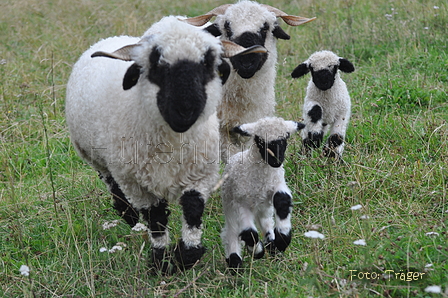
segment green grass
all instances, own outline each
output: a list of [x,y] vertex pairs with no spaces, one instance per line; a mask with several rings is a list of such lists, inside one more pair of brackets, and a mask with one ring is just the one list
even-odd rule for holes
[[[301,157],[299,137],[292,138],[285,165],[288,183],[294,193],[293,240],[285,254],[252,261],[249,256],[244,257],[245,270],[241,275],[233,276],[227,272],[219,236],[223,221],[219,192],[210,198],[204,214],[204,243],[208,250],[201,262],[191,270],[170,276],[152,275],[148,266],[149,246],[142,233],[132,231],[122,222],[108,230],[102,230],[102,223],[118,219],[110,204],[110,196],[95,172],[79,159],[71,146],[64,118],[65,86],[73,64],[84,50],[99,39],[120,34],[139,36],[153,23],[168,14],[199,15],[224,2],[190,0],[186,1],[60,1],[5,0],[0,7],[0,297],[323,297],[448,297],[448,170],[448,108],[447,97],[448,75],[448,15],[445,1],[378,1],[356,0],[332,1],[289,1],[265,2],[292,14],[318,18],[314,22],[295,28],[281,24],[292,37],[290,41],[280,40],[277,85],[278,115],[288,119],[299,120],[308,77],[294,80],[289,77],[290,72],[316,50],[329,49],[353,62],[357,68],[353,74],[342,74],[352,97],[352,114],[343,164],[339,165],[315,152],[312,158]],[[170,226],[173,241],[179,238],[179,208],[173,205]],[[382,274],[386,270],[394,270],[392,277],[369,280],[351,276],[363,272]],[[114,253],[100,252],[101,247],[110,248],[118,242],[126,243],[126,249]],[[324,240],[305,238],[304,232],[315,228],[325,235]],[[431,294],[423,291],[429,285],[440,285],[444,294]],[[424,273],[422,279],[407,281],[406,272]],[[20,274],[19,269],[23,263],[32,269],[29,278]],[[367,246],[353,245],[354,240],[365,239]],[[356,204],[364,206],[359,210],[350,210]]]

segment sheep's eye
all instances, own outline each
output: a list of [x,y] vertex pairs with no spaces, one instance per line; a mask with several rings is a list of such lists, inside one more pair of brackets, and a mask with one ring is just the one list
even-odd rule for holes
[[225,22],[224,27],[226,33],[229,38],[233,35],[232,31],[230,27],[230,23],[229,22]]
[[265,23],[261,30],[263,33],[267,33],[267,32],[269,29],[269,25],[266,23]]

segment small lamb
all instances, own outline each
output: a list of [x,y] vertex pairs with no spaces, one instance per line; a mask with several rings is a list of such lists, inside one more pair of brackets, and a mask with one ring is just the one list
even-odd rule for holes
[[[291,192],[285,183],[283,163],[287,146],[287,139],[294,133],[304,128],[304,124],[275,117],[266,117],[255,122],[241,125],[234,128],[232,132],[248,137],[253,138],[254,144],[247,150],[237,153],[230,158],[224,172],[225,179],[221,191],[225,221],[225,226],[222,232],[222,239],[225,249],[225,257],[230,268],[237,269],[242,266],[241,248],[240,241],[244,241],[249,251],[253,253],[254,258],[261,258],[264,254],[264,246],[259,239],[257,227],[261,230],[265,244],[270,252],[277,250],[283,252],[291,242],[291,223],[292,197]],[[274,226],[274,208],[275,210],[275,229]]]
[[300,77],[311,71],[312,78],[309,82],[303,108],[303,116],[306,127],[301,133],[304,151],[308,154],[310,149],[320,147],[324,136],[330,130],[330,135],[323,150],[325,156],[333,157],[337,159],[341,158],[344,148],[344,140],[351,113],[351,103],[349,94],[346,85],[339,75],[338,69],[349,74],[355,70],[353,65],[349,60],[340,57],[330,51],[319,51],[314,53],[304,62],[296,67],[291,75],[294,79]]

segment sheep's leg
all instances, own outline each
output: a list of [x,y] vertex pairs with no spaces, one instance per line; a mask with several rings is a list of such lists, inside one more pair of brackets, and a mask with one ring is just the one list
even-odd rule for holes
[[180,203],[182,206],[183,211],[182,226],[182,238],[179,242],[175,250],[175,258],[181,269],[187,269],[191,267],[202,257],[205,252],[205,247],[203,247],[201,242],[202,230],[202,222],[201,218],[204,210],[205,204],[204,198],[202,196],[198,191],[194,190],[184,192],[180,199]]
[[304,107],[304,111],[307,111],[303,116],[306,126],[301,132],[304,153],[309,153],[311,149],[319,148],[321,145],[323,140],[325,123],[323,123],[322,116],[322,108],[319,104],[315,102],[310,101],[305,103]]
[[170,213],[167,202],[164,200],[160,200],[158,205],[154,205],[149,209],[149,215],[146,209],[142,211],[144,218],[149,224],[151,236],[152,250],[152,254],[151,258],[155,268],[163,273],[169,273],[172,267],[166,255],[166,248],[169,244],[170,240],[169,235],[167,228],[168,221],[168,217]]
[[222,241],[224,246],[226,261],[229,267],[233,269],[239,269],[242,265],[242,258],[240,241],[239,236],[239,223],[238,219],[233,216],[235,214],[227,215],[226,213],[226,221],[225,226],[221,234]]
[[292,200],[291,194],[289,190],[285,183],[282,188],[275,193],[273,199],[273,203],[275,211],[276,225],[274,230],[275,236],[275,246],[278,250],[282,252],[286,250],[290,243],[292,238],[291,233],[291,222]]
[[264,243],[269,252],[272,253],[275,246],[275,242],[274,222],[273,218],[274,210],[272,202],[266,202],[266,205],[262,206],[261,207],[256,216],[257,220],[257,225],[260,227],[262,235],[264,235]]
[[338,118],[333,125],[330,131],[330,135],[324,147],[323,152],[324,156],[332,157],[338,159],[342,157],[343,150],[345,145],[344,141],[347,127],[349,118],[348,114],[347,116]]
[[99,176],[108,186],[110,193],[111,191],[113,202],[113,207],[124,220],[133,228],[139,220],[139,211],[134,208],[133,207],[126,198],[119,186],[114,179],[109,173],[104,173],[100,172]]

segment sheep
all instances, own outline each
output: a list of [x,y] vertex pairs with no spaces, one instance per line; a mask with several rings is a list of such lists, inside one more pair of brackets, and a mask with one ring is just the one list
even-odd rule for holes
[[[149,225],[153,261],[155,268],[167,273],[177,268],[187,269],[194,265],[206,251],[201,242],[202,228],[202,216],[205,204],[219,176],[219,125],[216,110],[221,98],[222,86],[229,74],[230,67],[221,56],[231,56],[238,53],[250,53],[265,50],[260,47],[254,47],[248,50],[230,43],[224,43],[208,33],[169,15],[152,26],[142,38],[123,36],[107,38],[95,44],[81,56],[74,66],[67,85],[66,108],[66,118],[72,142],[78,154],[96,170],[111,192],[114,200],[114,207],[131,226],[137,224],[140,212]],[[182,207],[182,237],[174,250],[174,262],[167,261],[167,247],[170,242],[167,227],[169,213],[168,204],[177,201]]]
[[[242,264],[241,246],[240,241],[244,242],[249,252],[253,253],[254,258],[260,258],[264,256],[264,246],[259,239],[257,227],[264,236],[264,242],[271,254],[277,251],[284,252],[291,241],[291,226],[292,194],[285,181],[283,163],[287,146],[287,139],[294,133],[304,128],[304,124],[275,117],[266,117],[255,122],[241,125],[234,128],[232,132],[254,139],[254,145],[242,152],[238,152],[229,159],[229,163],[225,166],[224,175],[225,179],[221,188],[222,204],[225,217],[225,225],[221,234],[225,252],[226,262],[233,271],[239,269]],[[274,209],[275,211],[275,229],[274,226]]]
[[233,69],[226,84],[223,88],[223,98],[218,110],[218,116],[220,120],[221,150],[221,159],[225,164],[229,157],[239,151],[243,151],[245,146],[250,146],[250,139],[231,132],[232,128],[245,123],[253,122],[264,117],[274,116],[276,103],[275,98],[275,88],[277,53],[276,45],[278,39],[287,40],[291,38],[281,27],[275,18],[280,17],[289,25],[296,26],[307,23],[315,19],[289,15],[276,8],[251,1],[241,1],[234,4],[227,4],[217,7],[204,15],[186,19],[189,23],[200,26],[209,21],[212,17],[216,16],[215,22],[206,29],[216,36],[220,36],[221,40],[229,40],[245,47],[256,45],[263,45],[269,53],[254,54],[231,58],[230,61]]
[[330,132],[328,139],[323,149],[323,155],[340,161],[344,148],[344,142],[347,128],[351,114],[351,100],[345,83],[341,78],[339,74],[338,69],[349,74],[355,70],[353,65],[349,60],[339,57],[333,52],[324,50],[313,53],[307,60],[296,67],[290,75],[294,78],[298,78],[310,72],[312,77],[309,81],[303,107],[303,116],[306,127],[301,133],[304,154],[309,154],[311,149],[319,148],[325,135]]

